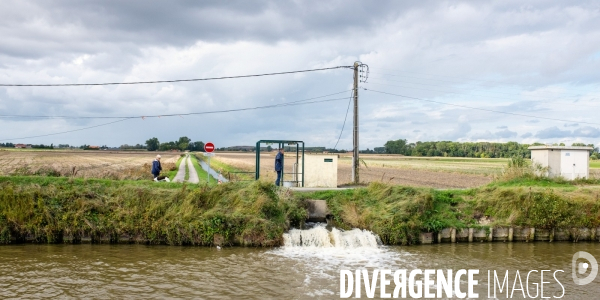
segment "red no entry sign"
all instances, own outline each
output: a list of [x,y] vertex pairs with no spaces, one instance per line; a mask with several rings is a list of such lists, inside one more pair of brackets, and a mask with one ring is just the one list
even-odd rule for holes
[[205,144],[204,149],[205,151],[211,153],[209,152],[213,152],[215,148],[213,143],[209,142]]

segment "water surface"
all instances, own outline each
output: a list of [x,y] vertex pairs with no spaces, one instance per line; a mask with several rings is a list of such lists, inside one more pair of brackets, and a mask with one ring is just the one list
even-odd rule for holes
[[486,298],[486,273],[488,269],[517,271],[524,271],[545,269],[566,271],[558,277],[565,286],[566,294],[563,299],[596,299],[600,293],[600,278],[586,286],[574,286],[571,276],[571,258],[576,251],[587,251],[600,260],[600,244],[594,243],[488,243],[427,245],[404,247],[360,247],[356,248],[316,247],[285,247],[273,249],[249,248],[226,248],[219,250],[213,248],[133,245],[16,245],[0,246],[0,298],[125,298],[148,299],[152,298],[211,299],[339,299],[339,270],[363,268],[414,269],[480,269],[480,298]]

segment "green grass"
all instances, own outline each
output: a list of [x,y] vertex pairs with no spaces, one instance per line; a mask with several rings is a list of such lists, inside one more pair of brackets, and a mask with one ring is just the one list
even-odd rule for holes
[[186,158],[185,167],[185,173],[184,180],[187,181],[189,180],[190,174],[189,174],[191,170],[190,171],[187,163],[187,159]]
[[[245,181],[250,180],[256,179],[254,173],[244,173],[234,174],[240,172],[247,172],[249,171],[236,168],[232,166],[219,161],[215,159],[211,159],[211,168],[216,171],[220,171],[224,178],[229,179],[228,173],[231,173],[231,179],[236,182],[235,178]],[[200,159],[207,161],[204,156],[200,156]]]
[[307,215],[299,201],[291,198],[279,197],[273,185],[263,183],[214,185],[213,187],[172,183],[164,185],[146,181],[133,182],[102,180],[82,180],[63,178],[31,177],[0,177],[0,244],[29,239],[41,243],[79,242],[82,237],[91,237],[93,242],[116,242],[120,237],[127,236],[134,242],[151,244],[190,245],[236,244],[252,246],[272,246],[282,244],[282,233],[291,225],[298,225]]
[[[201,160],[207,163],[208,163],[208,159],[203,155],[198,153],[194,153],[194,155],[191,155],[196,159],[191,162],[195,164],[194,166],[198,172],[198,178],[200,178],[200,182],[206,182],[206,177],[208,176],[208,172],[204,171],[200,165],[199,161],[197,160]],[[214,159],[210,160],[210,168],[216,171],[221,170],[217,167],[219,162]],[[217,184],[217,179],[211,176],[209,176],[210,180],[210,184]]]
[[493,184],[468,190],[439,190],[372,183],[363,188],[305,193],[297,193],[277,188],[270,182],[253,181],[215,185],[190,185],[183,183],[160,184],[145,180],[136,181],[88,179],[42,176],[22,176],[0,177],[0,244],[29,237],[43,243],[76,242],[83,236],[91,236],[93,241],[114,241],[125,235],[140,243],[180,245],[208,245],[219,244],[265,246],[281,245],[283,232],[292,227],[302,227],[307,214],[307,199],[326,199],[335,226],[343,229],[358,228],[370,230],[379,235],[385,244],[417,244],[420,232],[438,232],[445,228],[487,228],[495,226],[533,227],[542,229],[565,228],[600,228],[600,180],[585,180],[567,181],[559,178],[549,179],[535,176],[528,165],[511,161],[511,166]]
[[600,160],[593,160],[591,161],[590,162],[590,168],[600,168]]
[[[199,181],[201,183],[206,183],[206,179],[208,175],[208,173],[199,165],[198,158],[194,153],[191,157],[192,163],[194,166],[198,175]],[[211,176],[209,176],[209,184],[216,184],[218,181]],[[212,160],[211,163],[212,165]]]
[[176,163],[176,169],[171,171],[168,171],[167,176],[170,180],[171,182],[174,179],[179,169],[179,167],[184,157],[182,154]]

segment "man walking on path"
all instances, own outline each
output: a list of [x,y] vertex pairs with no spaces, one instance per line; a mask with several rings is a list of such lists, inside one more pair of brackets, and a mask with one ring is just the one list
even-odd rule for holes
[[276,156],[275,161],[275,170],[277,173],[277,179],[275,183],[277,187],[278,186],[280,185],[280,181],[283,168],[283,156],[284,150],[283,148],[279,148],[279,151]]
[[158,178],[161,171],[162,171],[162,167],[160,162],[161,156],[159,155],[157,155],[155,160],[153,161],[152,166],[151,172],[153,175],[154,181],[158,181],[163,179],[165,178]]

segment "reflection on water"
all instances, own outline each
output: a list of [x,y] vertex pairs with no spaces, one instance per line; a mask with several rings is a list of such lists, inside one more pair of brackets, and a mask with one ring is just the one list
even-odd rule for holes
[[584,243],[467,243],[401,247],[365,247],[353,248],[285,247],[276,249],[226,248],[219,250],[211,248],[129,245],[12,245],[0,247],[0,298],[44,298],[48,297],[71,298],[141,298],[259,299],[339,299],[339,270],[363,268],[412,269],[480,269],[480,298],[485,298],[487,269],[528,271],[534,269],[565,270],[558,277],[565,286],[566,294],[564,299],[595,299],[600,291],[600,277],[588,286],[575,286],[571,279],[571,258],[576,251],[587,251],[600,260],[600,244]]

